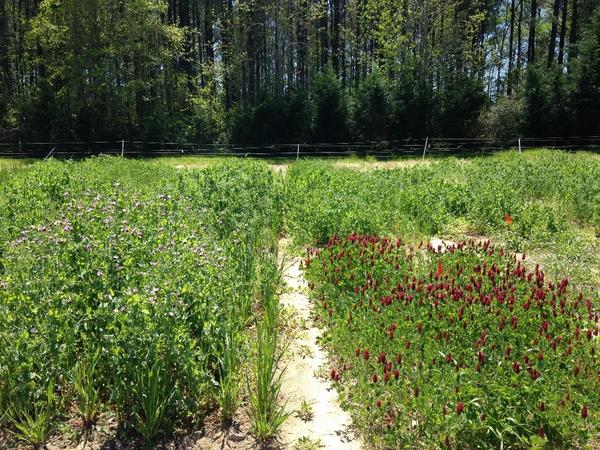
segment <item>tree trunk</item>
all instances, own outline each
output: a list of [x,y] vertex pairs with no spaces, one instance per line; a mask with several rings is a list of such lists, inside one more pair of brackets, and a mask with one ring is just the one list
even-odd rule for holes
[[329,15],[328,0],[321,0],[322,9],[321,13],[322,15],[320,19],[321,51],[321,68],[323,69],[327,66],[329,58],[329,48],[328,17]]
[[[202,31],[204,24],[201,18],[201,11],[200,6],[197,2],[193,2],[192,11],[193,22],[192,26],[195,31],[192,41],[192,49],[195,60],[194,59],[195,67],[194,72],[197,74],[201,70],[204,59],[203,48],[203,42]],[[204,80],[201,79],[200,81],[204,86]]]
[[340,20],[341,16],[340,11],[340,4],[341,0],[332,0],[333,11],[332,12],[332,60],[334,71],[338,78],[340,74]]
[[508,63],[507,84],[507,95],[510,96],[512,95],[512,77],[513,63],[513,59],[514,51],[513,53],[514,35],[514,31],[515,9],[515,0],[511,0],[511,7],[509,41],[509,53],[508,57],[509,59]]
[[222,31],[221,41],[222,47],[221,54],[224,70],[225,107],[228,111],[232,108],[234,101],[233,85],[231,75],[232,70],[230,54],[232,50],[230,47],[231,43],[231,38],[233,34],[233,19],[232,14],[233,4],[233,0],[226,0],[225,4],[224,21],[224,28]]
[[[8,15],[6,9],[5,0],[0,0],[0,80],[1,84],[0,88],[1,90],[0,95],[2,95],[2,102],[0,105],[4,107],[8,104],[11,94],[12,86],[11,80],[12,76],[12,72],[10,60],[8,52]],[[0,110],[0,120],[4,111]]]
[[190,9],[189,0],[179,0],[179,25],[183,30],[184,34],[183,47],[183,53],[179,59],[178,69],[186,75],[187,83],[189,92],[193,90],[193,85],[192,78],[193,74],[192,65],[192,34],[190,16]]
[[550,38],[549,42],[548,51],[547,67],[551,66],[553,62],[555,54],[556,42],[559,15],[560,11],[561,0],[554,0],[553,12],[551,30]]
[[571,21],[571,25],[569,37],[569,53],[568,57],[569,61],[569,67],[572,60],[573,61],[577,56],[578,23],[578,0],[573,0]]
[[504,58],[503,58],[506,35],[506,31],[502,35],[502,37],[499,50],[499,60],[497,69],[497,73],[496,90],[497,95],[500,95],[502,92],[501,77],[502,69]]
[[535,64],[535,46],[536,32],[537,10],[537,0],[531,0],[530,21],[529,33],[528,46],[528,58],[527,60],[528,64]]
[[564,47],[566,32],[567,17],[568,7],[568,0],[562,0],[562,14],[561,27],[559,43],[559,48],[558,63],[561,67],[563,65],[564,57]]
[[520,82],[520,80],[522,61],[522,30],[523,8],[523,4],[524,0],[519,0],[519,13],[518,17],[517,38],[517,55],[516,59],[517,64],[516,73],[516,82],[517,86]]
[[281,44],[278,14],[279,8],[279,1],[276,1],[275,13],[276,17],[274,21],[274,53],[275,62],[274,85],[275,98],[278,100],[281,99],[283,92],[283,71],[284,63],[283,56],[284,52]]
[[307,65],[308,47],[308,23],[307,25],[308,17],[308,0],[302,0],[300,3],[300,11],[297,26],[297,33],[298,37],[297,44],[297,84],[302,88],[306,90],[308,82],[307,71],[308,63]]

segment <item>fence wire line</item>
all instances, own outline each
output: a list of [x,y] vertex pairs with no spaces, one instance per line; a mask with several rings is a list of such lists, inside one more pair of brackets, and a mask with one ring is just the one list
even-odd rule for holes
[[45,157],[52,148],[52,157],[73,157],[106,154],[117,154],[127,156],[176,156],[180,155],[215,156],[290,157],[300,155],[304,157],[319,157],[372,156],[381,158],[394,157],[429,155],[449,155],[464,156],[482,154],[517,148],[528,149],[542,147],[572,151],[577,150],[600,151],[600,136],[564,136],[556,137],[486,138],[430,137],[380,141],[363,141],[328,143],[274,143],[262,145],[253,144],[249,145],[223,144],[216,143],[206,144],[183,142],[168,142],[125,140],[42,142],[20,142],[0,143],[0,156],[23,157]]

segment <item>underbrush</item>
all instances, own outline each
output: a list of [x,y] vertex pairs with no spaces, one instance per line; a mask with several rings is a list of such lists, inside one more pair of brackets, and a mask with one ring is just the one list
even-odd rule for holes
[[351,235],[347,238],[333,238],[321,249],[311,249],[305,263],[316,311],[326,331],[323,341],[333,357],[331,376],[369,445],[378,448],[528,448],[532,447],[573,448],[598,439],[600,398],[600,354],[598,298],[584,296],[571,287],[568,280],[552,281],[538,268],[529,271],[516,257],[485,243],[460,243],[448,248],[411,247],[398,240],[371,236]]

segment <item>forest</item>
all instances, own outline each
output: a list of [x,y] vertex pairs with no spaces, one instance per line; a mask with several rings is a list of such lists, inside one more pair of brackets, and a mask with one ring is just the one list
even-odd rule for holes
[[594,0],[106,0],[0,0],[0,142],[16,142],[20,140],[85,141],[122,138],[161,141],[249,144],[253,143],[378,141],[430,136],[454,137],[577,136],[600,135],[600,2]]

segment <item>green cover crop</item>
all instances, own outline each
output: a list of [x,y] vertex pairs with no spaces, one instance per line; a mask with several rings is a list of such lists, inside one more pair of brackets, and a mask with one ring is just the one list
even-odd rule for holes
[[[75,414],[87,428],[102,414],[116,415],[124,432],[133,429],[147,440],[196,420],[220,398],[219,391],[231,388],[230,366],[239,367],[249,345],[246,335],[261,265],[273,251],[281,217],[275,177],[265,164],[233,162],[199,171],[177,171],[160,165],[96,157],[83,163],[44,162],[14,175],[0,185],[0,421],[2,428],[34,444],[42,443],[55,424]],[[232,341],[240,350],[230,351]]]

